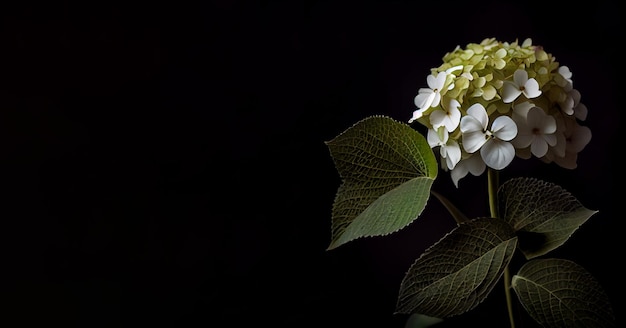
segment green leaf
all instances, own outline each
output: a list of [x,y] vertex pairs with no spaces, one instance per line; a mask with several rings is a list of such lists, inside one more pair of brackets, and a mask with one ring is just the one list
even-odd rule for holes
[[498,191],[499,205],[499,212],[502,218],[511,224],[518,233],[520,249],[528,260],[543,255],[564,244],[574,232],[594,214],[598,211],[585,208],[575,197],[557,185],[532,178],[516,178],[508,181],[502,185]]
[[402,282],[395,313],[418,313],[437,318],[445,318],[464,313],[474,308],[487,297],[502,275],[513,255],[517,245],[517,238],[513,229],[503,220],[492,218],[479,218],[462,223],[423,253],[410,268]]
[[545,327],[583,327],[587,328],[598,327],[615,327],[615,317],[608,297],[598,282],[582,267],[572,261],[560,259],[536,259],[528,262],[519,270],[518,274],[512,277],[512,287],[526,311],[538,322]]
[[398,231],[412,222],[421,214],[429,198],[431,185],[436,177],[438,168],[434,153],[423,136],[408,125],[384,116],[372,116],[358,122],[333,139],[326,142],[342,181],[335,198],[332,211],[332,241],[328,249],[332,249],[355,239],[363,237],[386,235]]
[[430,327],[439,323],[443,322],[443,319],[432,317],[427,316],[422,314],[415,313],[410,316],[405,324],[404,328],[423,328]]

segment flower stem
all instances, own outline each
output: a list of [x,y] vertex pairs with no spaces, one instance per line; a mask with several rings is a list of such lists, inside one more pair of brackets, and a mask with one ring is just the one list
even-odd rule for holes
[[[488,189],[489,201],[490,213],[491,217],[495,218],[499,218],[497,208],[497,192],[499,185],[498,173],[495,169],[488,168]],[[511,328],[515,328],[515,320],[513,314],[513,305],[510,284],[510,275],[509,268],[510,267],[506,266],[504,272],[504,287],[509,319]]]
[[495,218],[499,218],[497,210],[497,191],[499,187],[499,181],[498,172],[492,168],[488,168],[488,187],[489,201],[490,213],[491,217]]

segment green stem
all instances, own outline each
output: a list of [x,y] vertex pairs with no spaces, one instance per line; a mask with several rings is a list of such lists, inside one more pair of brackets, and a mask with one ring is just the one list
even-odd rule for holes
[[[498,173],[495,169],[488,168],[488,184],[489,204],[491,217],[495,218],[499,218],[497,207],[497,192],[499,185]],[[515,320],[513,314],[513,304],[510,285],[510,275],[509,268],[510,267],[506,266],[504,272],[504,287],[509,319],[511,328],[515,328]]]
[[492,168],[488,168],[488,191],[489,197],[490,215],[494,218],[498,218],[497,205],[497,191],[499,187],[499,181],[498,172]]

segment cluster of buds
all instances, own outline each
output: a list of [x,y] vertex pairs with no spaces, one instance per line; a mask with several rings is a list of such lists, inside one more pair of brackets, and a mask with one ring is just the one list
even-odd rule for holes
[[580,101],[580,93],[573,87],[572,74],[567,66],[560,66],[554,57],[539,46],[532,45],[532,39],[526,39],[522,44],[501,42],[489,37],[479,44],[469,43],[464,50],[459,47],[444,56],[442,65],[432,69],[427,79],[428,88],[420,88],[415,99],[416,109],[408,123],[418,122],[428,127],[427,140],[432,149],[439,147],[442,169],[450,171],[453,182],[458,188],[458,181],[469,173],[477,176],[482,174],[487,166],[497,171],[508,166],[516,156],[525,159],[536,157],[547,163],[553,162],[562,167],[572,169],[576,167],[577,155],[591,140],[591,131],[585,126],[578,124],[586,119],[588,109]]

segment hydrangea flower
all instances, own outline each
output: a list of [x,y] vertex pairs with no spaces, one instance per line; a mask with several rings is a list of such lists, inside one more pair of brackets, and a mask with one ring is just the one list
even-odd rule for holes
[[[444,126],[448,132],[453,132],[458,126],[460,122],[461,117],[461,113],[459,109],[461,106],[459,102],[455,99],[447,99],[447,102],[443,102],[441,105],[442,109],[438,109],[431,112],[430,117],[430,122],[435,129]],[[446,107],[443,103],[447,103]]]
[[480,154],[486,165],[496,170],[500,170],[509,165],[515,155],[515,150],[513,146],[509,141],[516,137],[517,133],[517,127],[514,121],[508,116],[498,116],[493,122],[490,130],[488,127],[489,116],[482,104],[476,103],[467,109],[467,115],[462,118],[460,126],[462,137],[463,148],[469,153],[474,153],[480,149]]
[[580,92],[574,88],[573,75],[568,66],[560,65],[556,58],[541,47],[533,44],[531,38],[521,42],[503,42],[488,37],[478,44],[470,43],[464,48],[459,46],[443,56],[443,64],[431,69],[426,79],[427,87],[420,88],[414,100],[416,108],[408,123],[418,122],[428,128],[428,141],[431,148],[438,148],[442,168],[450,173],[455,185],[469,173],[476,176],[483,174],[486,167],[497,170],[505,169],[516,157],[523,159],[538,158],[545,163],[554,163],[565,168],[575,168],[578,153],[584,149],[591,139],[591,131],[582,124],[587,118],[587,108],[581,101]]
[[456,187],[458,187],[459,180],[467,175],[468,172],[475,176],[479,176],[483,174],[486,168],[485,162],[482,159],[479,153],[473,153],[475,154],[470,154],[456,165],[451,171],[451,177]]
[[537,157],[540,158],[546,155],[549,146],[555,146],[557,141],[555,133],[557,128],[555,118],[546,114],[541,108],[533,106],[524,113],[514,116],[518,129],[518,134],[513,143],[515,147],[523,149],[529,146],[532,154]]
[[461,160],[461,152],[459,144],[453,139],[449,138],[448,131],[443,127],[441,127],[436,130],[432,129],[429,129],[427,135],[427,140],[432,149],[433,148],[439,146],[440,148],[440,154],[441,158],[446,160],[446,168],[451,170],[455,167],[457,163]]
[[528,79],[528,72],[524,70],[519,69],[514,72],[513,81],[505,81],[502,90],[502,101],[505,103],[510,103],[517,99],[522,94],[528,99],[536,98],[541,95],[541,90],[539,90],[539,85],[537,81],[533,78]]
[[425,111],[432,107],[437,107],[440,103],[441,95],[441,91],[444,87],[446,79],[447,73],[445,72],[440,72],[436,75],[432,75],[427,76],[427,80],[428,88],[420,88],[418,91],[418,95],[415,97],[414,102],[418,109],[413,112],[413,117],[408,121],[411,122],[414,120],[418,119],[422,116]]

